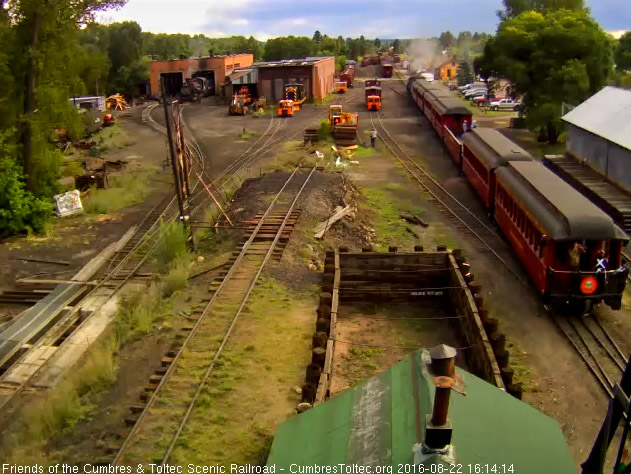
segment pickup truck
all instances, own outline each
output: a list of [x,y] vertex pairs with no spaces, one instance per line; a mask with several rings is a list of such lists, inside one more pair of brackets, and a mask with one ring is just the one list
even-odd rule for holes
[[488,108],[493,111],[497,111],[502,109],[506,110],[507,109],[518,111],[521,109],[521,102],[515,101],[511,99],[502,99],[498,100],[492,100]]

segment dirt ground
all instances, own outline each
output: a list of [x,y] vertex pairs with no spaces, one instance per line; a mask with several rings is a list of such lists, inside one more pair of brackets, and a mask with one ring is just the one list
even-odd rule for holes
[[[438,298],[424,300],[416,304],[394,304],[340,305],[337,322],[337,334],[333,359],[333,368],[330,391],[332,396],[349,388],[358,382],[390,367],[418,348],[430,348],[440,344],[447,344],[453,347],[459,347],[458,341],[448,320],[441,321],[435,318],[450,316],[449,303]],[[457,365],[467,370],[463,357],[458,357]]]
[[[525,383],[524,400],[559,421],[577,464],[585,459],[607,409],[605,395],[544,310],[532,286],[523,284],[499,263],[480,251],[476,242],[455,227],[442,215],[379,142],[376,151],[364,151],[356,157],[359,164],[342,170],[352,183],[344,193],[341,169],[317,174],[299,205],[303,212],[280,261],[271,263],[263,277],[272,298],[265,302],[264,292],[254,299],[252,315],[239,328],[231,359],[242,368],[246,382],[257,378],[273,380],[271,384],[245,383],[236,379],[219,406],[224,408],[214,420],[230,441],[215,450],[214,458],[257,463],[279,422],[289,415],[300,398],[293,387],[302,383],[309,359],[308,348],[315,325],[315,308],[325,248],[346,245],[355,250],[370,244],[378,250],[393,244],[406,249],[418,244],[430,249],[440,244],[463,249],[478,282],[483,285],[486,304],[507,337],[517,378]],[[159,361],[175,330],[169,328],[132,343],[121,353],[118,381],[105,393],[91,415],[72,430],[50,441],[51,456],[80,460],[104,455],[106,444],[118,444],[125,430],[122,420]],[[57,272],[66,268],[17,260],[18,255],[71,260],[74,272],[142,217],[171,185],[157,182],[155,194],[146,202],[98,219],[70,218],[57,222],[51,235],[43,239],[18,237],[0,243],[0,288],[9,286],[15,278],[41,272]],[[338,345],[336,391],[404,357],[408,347],[432,346],[440,342],[456,344],[449,332],[426,321],[395,327],[377,316],[387,318],[391,309],[344,308],[341,339],[366,344],[351,352],[353,345]],[[382,121],[403,148],[473,212],[485,219],[485,212],[464,177],[455,168],[427,121],[421,117],[406,97],[385,86]],[[210,176],[217,176],[269,127],[271,118],[229,117],[224,106],[188,104],[183,115],[199,141]],[[244,185],[235,195],[231,206],[243,220],[264,209],[266,200],[286,178],[286,171],[261,175],[263,171],[297,153],[296,147],[279,147],[243,173]],[[164,158],[165,139],[142,124],[139,109],[119,120],[135,139],[135,145],[111,153],[111,159],[135,158],[159,165]],[[599,309],[600,316],[612,329],[625,351],[631,349],[630,323],[631,297],[626,296],[622,312]],[[207,268],[224,258],[237,236],[225,233],[202,242],[199,252],[208,258],[199,268]],[[287,122],[284,136],[299,135],[306,126],[313,126],[326,115],[326,107],[307,107]],[[313,238],[313,227],[327,218],[338,205],[355,204],[355,213],[337,223],[321,241]],[[344,109],[360,114],[360,138],[367,143],[370,119],[362,104],[363,87],[358,83]],[[173,303],[172,314],[192,305],[212,278],[211,273],[183,292]],[[408,213],[419,217],[428,227],[406,223],[400,216]],[[502,126],[503,121],[492,116],[480,126]],[[293,342],[285,346],[276,336],[291,333]],[[269,415],[249,418],[244,413],[269,410]],[[248,140],[238,138],[244,128],[256,134]],[[244,341],[254,338],[254,358]],[[197,425],[192,431],[203,437],[206,427]],[[398,346],[379,352],[371,345]],[[511,265],[526,278],[518,262],[511,260]],[[237,421],[246,423],[246,429],[232,429]],[[268,325],[258,316],[272,314]],[[275,347],[281,347],[282,356],[275,360]],[[225,413],[239,413],[232,419],[225,419]],[[240,390],[249,390],[247,396],[239,397]],[[252,449],[243,449],[244,443],[251,443]],[[431,308],[432,315],[441,309]]]
[[[464,249],[478,282],[483,285],[485,301],[493,316],[500,320],[500,330],[505,333],[511,347],[511,360],[517,374],[526,386],[524,400],[559,421],[577,464],[586,458],[606,412],[606,397],[584,364],[544,310],[532,285],[524,285],[498,262],[481,253],[470,239],[447,224],[447,234],[454,245]],[[385,89],[385,103],[393,102],[398,106],[394,110],[385,104],[383,112],[385,126],[404,144],[404,148],[425,165],[446,188],[480,217],[484,219],[485,213],[468,183],[453,165],[428,123],[404,97]],[[611,319],[615,322],[612,328],[624,347],[629,348],[621,339],[628,339],[629,307],[626,306]],[[512,258],[511,265],[527,279],[519,263]],[[603,307],[603,313],[614,313]],[[406,187],[413,190],[415,185],[411,184]]]

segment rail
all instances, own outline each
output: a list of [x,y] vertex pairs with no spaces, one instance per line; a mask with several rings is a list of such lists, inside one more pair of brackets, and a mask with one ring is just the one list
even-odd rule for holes
[[[265,212],[250,236],[244,244],[237,258],[213,295],[180,348],[174,357],[162,379],[150,397],[131,430],[124,441],[111,464],[120,465],[127,450],[137,434],[148,415],[152,407],[171,379],[184,352],[198,332],[202,324],[210,314],[214,304],[221,295],[233,276],[241,268],[241,264],[247,254],[257,234],[265,222],[266,217],[271,213],[280,197],[301,168],[301,163],[294,170],[267,208]],[[245,294],[242,298],[238,308],[225,332],[220,346],[216,351],[182,417],[175,433],[163,458],[162,463],[166,462],[171,454],[205,384],[224,348],[255,286],[262,271],[273,252],[275,247],[298,200],[316,168],[313,167],[295,196],[262,261],[258,266]]]
[[[505,243],[494,230],[489,227],[456,198],[450,193],[407,153],[390,134],[383,124],[381,117],[377,114],[379,127],[383,132],[378,135],[385,145],[416,181],[432,196],[435,201],[452,215],[454,219],[482,244],[483,248],[487,251],[505,266],[518,280],[527,285],[526,281],[514,267],[495,250],[496,246],[504,247]],[[374,113],[371,113],[371,123],[375,129]],[[493,240],[493,244],[489,244],[489,240]],[[420,174],[414,171],[418,170]]]

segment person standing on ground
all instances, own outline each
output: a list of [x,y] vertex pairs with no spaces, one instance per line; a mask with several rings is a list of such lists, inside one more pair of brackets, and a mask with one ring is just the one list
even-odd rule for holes
[[377,132],[375,129],[371,129],[373,130],[370,133],[371,143],[371,147],[374,148],[375,148],[377,136]]

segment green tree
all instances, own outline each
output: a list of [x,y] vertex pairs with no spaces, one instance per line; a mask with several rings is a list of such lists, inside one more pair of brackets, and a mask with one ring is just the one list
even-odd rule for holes
[[347,57],[343,55],[341,55],[336,58],[336,67],[337,71],[344,71],[347,59]]
[[448,31],[441,33],[441,34],[438,41],[442,48],[446,50],[451,48],[455,46],[456,42],[456,38],[454,36],[450,31]]
[[472,61],[467,52],[463,57],[459,59],[459,66],[457,74],[457,80],[459,87],[473,82],[474,77],[473,72],[473,66]]
[[399,39],[395,39],[392,44],[393,52],[393,53],[398,54],[400,53],[400,43]]
[[322,35],[319,30],[316,30],[313,36],[313,40],[316,44],[320,44],[322,40]]
[[313,41],[309,38],[303,37],[287,36],[289,37],[280,37],[271,39],[266,42],[263,57],[266,60],[277,60],[303,57],[310,56],[315,50]]
[[381,40],[378,38],[376,38],[373,43],[374,47],[379,48],[381,47]]
[[505,77],[511,81],[513,91],[522,97],[528,124],[533,128],[545,128],[551,141],[555,142],[560,131],[561,102],[577,104],[602,88],[613,71],[613,53],[612,40],[589,15],[586,11],[558,10],[544,13],[531,11],[501,22],[496,35],[486,43],[484,56],[477,64],[483,77]]
[[535,10],[536,11],[550,11],[564,9],[577,11],[585,9],[584,0],[503,0],[504,10],[499,10],[497,13],[501,20],[515,17],[527,11]]
[[618,70],[625,71],[631,70],[631,31],[627,32],[620,38],[615,51],[615,63]]
[[[48,164],[41,162],[46,153],[47,142],[46,138],[53,124],[41,113],[39,118],[34,116],[36,108],[42,110],[42,104],[51,105],[43,100],[60,100],[63,90],[55,90],[40,81],[47,75],[50,79],[50,84],[62,81],[60,63],[50,62],[68,58],[74,67],[74,59],[67,54],[77,43],[77,27],[93,19],[95,12],[124,5],[126,0],[15,0],[1,3],[11,28],[15,31],[14,44],[15,52],[20,55],[13,60],[13,75],[16,79],[16,95],[22,103],[20,121],[21,160],[23,168],[26,188],[36,194],[46,193],[51,185],[47,175]],[[68,77],[67,83],[76,80],[75,71],[63,71]],[[40,174],[45,180],[36,180],[38,160],[40,164]],[[68,103],[66,99],[64,104],[55,103],[62,109],[67,109]]]

